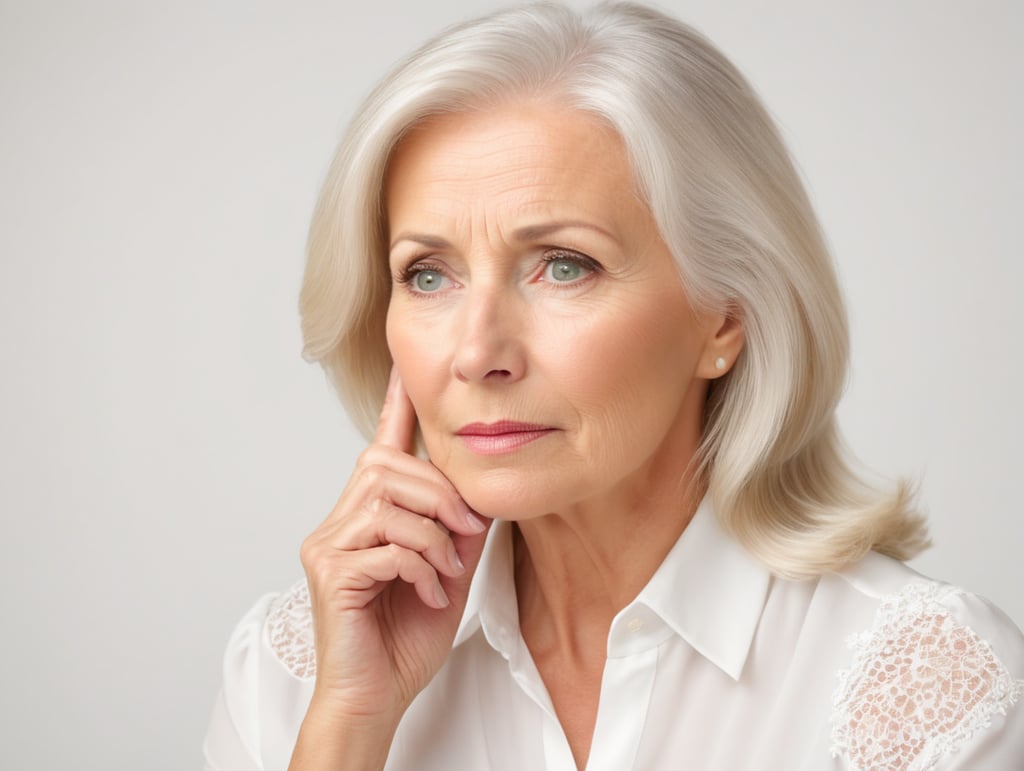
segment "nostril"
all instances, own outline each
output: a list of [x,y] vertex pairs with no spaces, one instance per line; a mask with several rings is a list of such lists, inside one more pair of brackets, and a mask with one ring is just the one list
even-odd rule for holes
[[485,377],[488,378],[504,379],[511,376],[511,371],[504,369],[499,370],[492,370],[487,373]]

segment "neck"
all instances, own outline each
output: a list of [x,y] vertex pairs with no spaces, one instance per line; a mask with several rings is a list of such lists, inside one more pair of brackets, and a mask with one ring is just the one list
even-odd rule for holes
[[517,523],[515,539],[515,577],[522,635],[534,655],[552,655],[603,666],[607,634],[614,616],[634,599],[656,571],[694,515],[705,488],[700,479],[687,478],[659,488],[646,479],[631,489],[648,491],[639,494],[619,493],[577,508],[566,514],[554,514]]

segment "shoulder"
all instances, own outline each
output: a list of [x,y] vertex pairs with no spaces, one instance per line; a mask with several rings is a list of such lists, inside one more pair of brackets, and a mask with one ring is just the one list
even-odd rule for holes
[[1024,761],[1019,725],[1011,731],[1011,722],[1021,723],[1020,708],[1015,706],[1024,692],[1024,635],[1005,614],[985,599],[964,589],[926,578],[901,563],[873,553],[858,564],[822,581],[833,581],[874,604],[873,619],[863,628],[850,631],[848,665],[838,673],[833,715],[833,754],[845,756],[855,768],[935,769],[954,761],[957,768],[1006,768],[1010,765],[960,765],[971,753],[988,752],[1001,763]]
[[272,655],[287,672],[301,680],[314,679],[316,672],[315,642],[313,635],[313,624],[308,585],[304,579],[295,584],[287,591],[277,596],[269,603],[266,618],[263,624],[267,647]]
[[312,618],[307,584],[303,579],[284,592],[264,595],[243,615],[230,636],[223,659],[221,695],[207,734],[206,749],[208,766],[216,768],[250,768],[234,759],[244,756],[256,763],[253,768],[285,768],[312,693],[316,668]]
[[284,592],[268,594],[261,597],[243,617],[234,630],[227,646],[226,660],[251,660],[266,659],[261,669],[272,672],[275,665],[282,674],[287,674],[299,680],[311,680],[315,678],[316,664],[312,614],[308,586],[305,580],[301,580]]

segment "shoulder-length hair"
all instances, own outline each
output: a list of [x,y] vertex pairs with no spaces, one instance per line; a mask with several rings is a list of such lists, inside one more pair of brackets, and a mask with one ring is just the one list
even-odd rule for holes
[[624,140],[640,197],[646,202],[677,264],[692,303],[728,312],[743,320],[745,347],[730,372],[711,383],[698,462],[722,525],[780,576],[803,577],[838,569],[874,549],[905,560],[928,545],[922,518],[912,510],[910,488],[901,481],[889,493],[876,490],[855,473],[837,431],[835,410],[847,377],[848,325],[830,255],[800,178],[771,118],[746,80],[721,52],[694,29],[655,10],[629,3],[607,3],[581,15],[560,5],[541,3],[504,11],[446,30],[396,66],[365,101],[348,128],[328,173],[312,221],[300,303],[305,358],[322,364],[359,429],[372,437],[392,362],[383,332],[390,292],[382,192],[389,156],[404,134],[431,115],[484,109],[508,100],[541,99],[592,114],[613,127]]

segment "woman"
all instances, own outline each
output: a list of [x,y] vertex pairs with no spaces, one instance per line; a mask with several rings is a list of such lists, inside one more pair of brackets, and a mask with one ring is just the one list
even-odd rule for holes
[[307,356],[323,364],[355,418],[372,439],[331,514],[301,548],[307,582],[257,603],[232,636],[206,748],[208,767],[219,769],[801,769],[1011,769],[1024,767],[1024,638],[1008,619],[978,597],[920,577],[901,563],[927,544],[905,488],[883,495],[857,479],[843,455],[833,417],[846,370],[847,334],[835,277],[807,198],[774,126],[741,75],[694,30],[633,4],[604,6],[584,16],[544,4],[509,11],[448,31],[401,64],[370,96],[344,138],[315,213],[301,303]]

